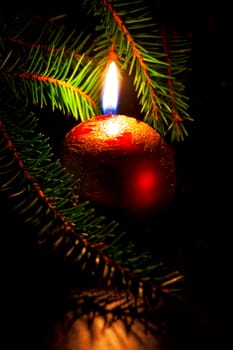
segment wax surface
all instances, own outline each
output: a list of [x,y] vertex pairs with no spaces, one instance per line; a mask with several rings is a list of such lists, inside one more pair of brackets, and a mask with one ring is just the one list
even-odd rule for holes
[[134,118],[123,115],[100,115],[79,124],[72,129],[66,136],[63,143],[63,149],[61,158],[62,162],[68,171],[80,178],[80,195],[83,199],[87,199],[98,204],[121,208],[136,213],[150,211],[157,211],[168,205],[171,201],[174,195],[176,180],[176,167],[174,155],[174,151],[154,129],[147,124]]

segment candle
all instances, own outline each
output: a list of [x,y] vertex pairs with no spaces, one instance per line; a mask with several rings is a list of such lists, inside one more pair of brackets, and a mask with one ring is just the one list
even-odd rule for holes
[[169,207],[175,193],[176,175],[176,167],[173,149],[165,141],[156,130],[147,124],[133,117],[120,114],[116,114],[119,88],[116,64],[112,62],[109,66],[108,72],[105,80],[102,98],[102,106],[104,114],[89,119],[77,125],[65,135],[61,160],[65,168],[80,179],[79,195],[84,200],[89,200],[95,204],[112,208],[117,208],[133,214],[158,213]]

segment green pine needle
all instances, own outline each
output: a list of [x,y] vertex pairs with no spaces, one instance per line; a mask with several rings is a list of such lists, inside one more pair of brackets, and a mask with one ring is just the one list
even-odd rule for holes
[[[69,175],[61,166],[59,160],[55,159],[49,140],[38,128],[38,119],[32,111],[35,106],[42,109],[59,110],[66,116],[71,116],[80,122],[100,113],[100,100],[103,75],[110,60],[115,60],[119,69],[124,71],[132,77],[133,85],[141,110],[142,119],[152,126],[164,136],[170,135],[171,141],[183,141],[188,134],[187,124],[192,120],[188,112],[188,98],[184,95],[185,87],[177,77],[185,72],[187,60],[186,55],[189,51],[186,47],[187,43],[179,38],[169,37],[155,25],[142,0],[120,3],[116,1],[87,0],[82,2],[88,9],[87,14],[97,22],[95,30],[87,33],[69,30],[53,22],[33,17],[15,17],[12,22],[1,24],[0,31],[0,96],[3,103],[1,107],[1,119],[17,151],[35,182],[39,184],[51,204],[71,226],[82,232],[92,246],[100,244],[100,250],[113,258],[116,262],[146,279],[159,278],[158,265],[153,263],[149,252],[137,253],[134,244],[128,238],[126,233],[118,231],[118,223],[114,221],[107,223],[105,217],[97,217],[94,209],[90,207],[88,202],[80,203],[74,190],[78,184],[78,180]],[[33,214],[32,218],[24,218],[35,225],[39,225],[40,198],[36,197],[28,204],[26,197],[22,196],[22,202],[17,202],[19,212],[23,218],[29,207]],[[55,230],[53,237],[42,238],[53,240],[53,249],[57,251],[66,243],[63,234]],[[83,258],[83,253],[77,252],[75,244],[69,248],[66,258],[77,260]],[[40,229],[41,238],[53,224],[53,219],[49,218],[47,223]],[[13,169],[10,161],[5,166],[0,175],[4,176],[7,167]],[[162,283],[178,278],[167,274]],[[12,175],[12,182],[17,178],[17,173]]]

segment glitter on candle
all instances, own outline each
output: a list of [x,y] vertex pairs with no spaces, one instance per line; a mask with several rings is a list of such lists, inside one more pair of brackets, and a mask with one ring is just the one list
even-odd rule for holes
[[121,126],[116,118],[115,119],[113,115],[113,118],[106,121],[105,125],[104,123],[104,128],[105,132],[108,136],[112,136],[113,137],[119,135],[120,133]]

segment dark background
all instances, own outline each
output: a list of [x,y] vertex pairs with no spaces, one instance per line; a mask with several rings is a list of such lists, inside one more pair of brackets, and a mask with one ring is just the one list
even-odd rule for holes
[[232,58],[233,24],[229,7],[226,2],[194,1],[161,1],[164,21],[168,27],[180,29],[184,34],[190,34],[192,39],[192,70],[191,79],[188,83],[188,92],[190,96],[191,115],[194,115],[195,122],[188,139],[181,147],[180,153],[181,171],[184,187],[180,192],[174,210],[174,221],[170,222],[170,236],[174,235],[169,251],[170,255],[181,256],[185,263],[188,281],[193,302],[203,326],[203,332],[204,336],[201,343],[209,346],[218,344],[222,348],[230,342],[233,329],[231,283],[233,262],[232,257],[232,234],[233,230],[232,219],[233,210],[232,201],[232,148],[231,144],[232,136],[232,98],[233,94],[232,83]]
[[[232,85],[232,61],[233,23],[231,16],[230,6],[222,2],[214,4],[210,1],[162,1],[148,1],[155,19],[169,29],[177,30],[182,33],[192,41],[191,65],[192,71],[187,80],[187,92],[190,97],[190,114],[195,120],[189,131],[189,136],[186,141],[177,147],[179,186],[175,202],[166,217],[139,223],[128,222],[125,226],[129,227],[136,241],[141,242],[143,232],[143,243],[146,247],[150,247],[156,257],[160,257],[172,264],[178,262],[184,266],[186,277],[186,286],[193,309],[200,322],[203,345],[209,346],[216,344],[222,347],[232,341],[232,303],[231,286],[233,262],[232,257],[232,235],[233,231],[232,218],[232,150],[231,139],[233,90]],[[70,17],[70,23],[75,24],[76,3],[65,1],[61,4],[52,1],[44,6],[39,2],[33,5],[15,4],[14,11],[18,9],[51,16],[67,13]],[[6,4],[0,6],[5,10],[12,11],[11,7]]]

